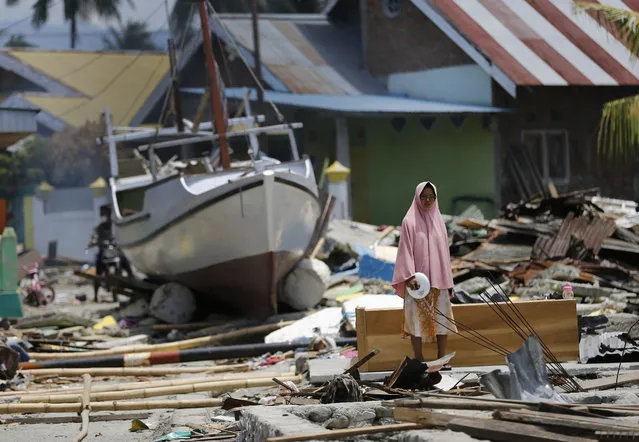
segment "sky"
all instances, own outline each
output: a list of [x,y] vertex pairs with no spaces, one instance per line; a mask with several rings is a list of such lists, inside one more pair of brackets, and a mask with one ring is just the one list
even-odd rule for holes
[[[9,35],[15,34],[24,35],[26,40],[42,49],[69,49],[69,24],[64,22],[63,16],[62,1],[58,0],[52,0],[55,6],[50,10],[48,23],[39,29],[33,28],[30,21],[32,7],[34,0],[23,0],[18,5],[10,7],[6,6],[5,0],[0,0],[0,29],[10,26],[7,30],[4,38],[0,37],[0,47],[3,46]],[[155,42],[158,47],[164,48],[168,37],[166,11],[163,0],[133,0],[134,9],[124,0],[121,9],[122,20],[134,20],[146,22]],[[79,23],[79,41],[76,49],[83,50],[99,50],[103,48],[102,34],[106,28],[117,25],[117,20],[105,21],[99,18],[93,18],[89,23]],[[169,11],[171,10],[176,0],[168,0]]]
[[[164,5],[164,0],[132,0],[134,8],[129,5],[127,0],[122,0],[123,5],[120,10],[124,20],[130,19],[148,22],[149,29],[154,30],[160,28],[165,28],[166,16]],[[0,0],[0,30],[7,25],[24,19],[30,17],[34,0],[22,0],[18,5],[10,7],[6,6],[5,0]],[[50,11],[48,24],[53,25],[59,25],[64,23],[63,15],[62,0],[53,0],[54,6]],[[114,24],[113,22],[109,23],[99,19],[95,19],[90,22],[97,27],[104,28]],[[169,10],[171,10],[176,0],[168,0]]]

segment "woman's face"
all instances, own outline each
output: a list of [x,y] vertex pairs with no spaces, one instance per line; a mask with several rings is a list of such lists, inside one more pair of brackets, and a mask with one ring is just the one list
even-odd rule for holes
[[420,196],[420,204],[423,208],[427,210],[431,209],[434,205],[436,201],[436,196],[434,190],[430,186],[426,186],[422,192]]

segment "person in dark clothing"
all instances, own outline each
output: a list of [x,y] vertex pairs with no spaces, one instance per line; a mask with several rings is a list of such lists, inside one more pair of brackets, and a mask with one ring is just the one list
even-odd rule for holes
[[[91,239],[87,247],[89,248],[98,246],[98,252],[95,258],[96,276],[100,276],[104,274],[106,270],[103,258],[105,244],[107,244],[113,240],[111,218],[110,208],[107,206],[100,206],[100,224],[94,228]],[[94,301],[98,302],[98,293],[100,285],[100,281],[96,280],[94,282]]]
[[[98,246],[98,251],[95,262],[97,276],[102,276],[108,271],[104,259],[104,253],[107,246],[111,244],[115,245],[115,240],[113,236],[112,230],[111,211],[109,206],[102,206],[100,209],[100,223],[93,231],[92,237],[88,248]],[[126,277],[130,278],[134,276],[129,262],[119,249],[116,250],[120,259],[120,276],[122,276],[122,272],[126,272]],[[98,293],[100,285],[100,281],[96,280],[94,283],[94,298],[97,303],[98,300]],[[117,296],[114,290],[113,294],[114,302],[117,301]]]

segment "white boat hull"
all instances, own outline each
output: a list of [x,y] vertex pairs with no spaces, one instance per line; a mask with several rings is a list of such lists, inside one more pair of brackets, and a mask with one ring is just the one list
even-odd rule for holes
[[[139,271],[162,280],[178,282],[224,304],[241,313],[253,316],[266,316],[277,312],[276,285],[297,263],[307,248],[321,211],[313,175],[302,177],[281,168],[238,178],[224,184],[208,182],[206,178],[192,179],[190,184],[182,178],[156,184],[146,190],[144,206],[156,209],[123,219],[117,223],[116,236],[126,256]],[[180,188],[185,192],[179,197]]]

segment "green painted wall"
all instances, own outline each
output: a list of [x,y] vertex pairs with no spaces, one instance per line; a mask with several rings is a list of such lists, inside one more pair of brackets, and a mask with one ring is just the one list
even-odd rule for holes
[[[438,185],[442,213],[452,213],[454,197],[470,196],[495,198],[494,159],[493,139],[490,130],[482,128],[482,118],[473,116],[466,118],[461,128],[455,127],[447,116],[438,117],[434,125],[427,131],[417,118],[408,118],[402,131],[398,133],[391,127],[391,118],[360,118],[352,117],[348,119],[351,162],[352,213],[354,220],[376,224],[400,224],[413,195],[416,184],[427,179]],[[305,112],[303,120],[304,126],[300,139],[303,153],[315,157],[318,180],[324,158],[335,161],[335,123],[333,118],[321,116],[311,112]],[[486,216],[495,215],[498,209],[489,203],[477,204]],[[457,207],[457,213],[463,211],[469,204],[460,203]]]
[[[468,117],[460,129],[455,127],[448,117],[438,117],[434,125],[427,131],[417,118],[408,118],[402,132],[397,133],[388,119],[378,119],[360,120],[365,127],[366,137],[366,156],[358,156],[351,169],[363,167],[367,170],[366,189],[359,185],[353,192],[354,207],[368,207],[368,210],[355,210],[356,219],[376,224],[400,224],[413,196],[416,185],[422,181],[431,181],[437,185],[442,213],[452,213],[453,198],[460,196],[495,197],[494,160],[494,149],[492,135],[489,129],[483,129],[481,117]],[[497,209],[490,204],[478,204],[486,216],[493,216]],[[457,213],[466,208],[469,204],[459,204]]]

